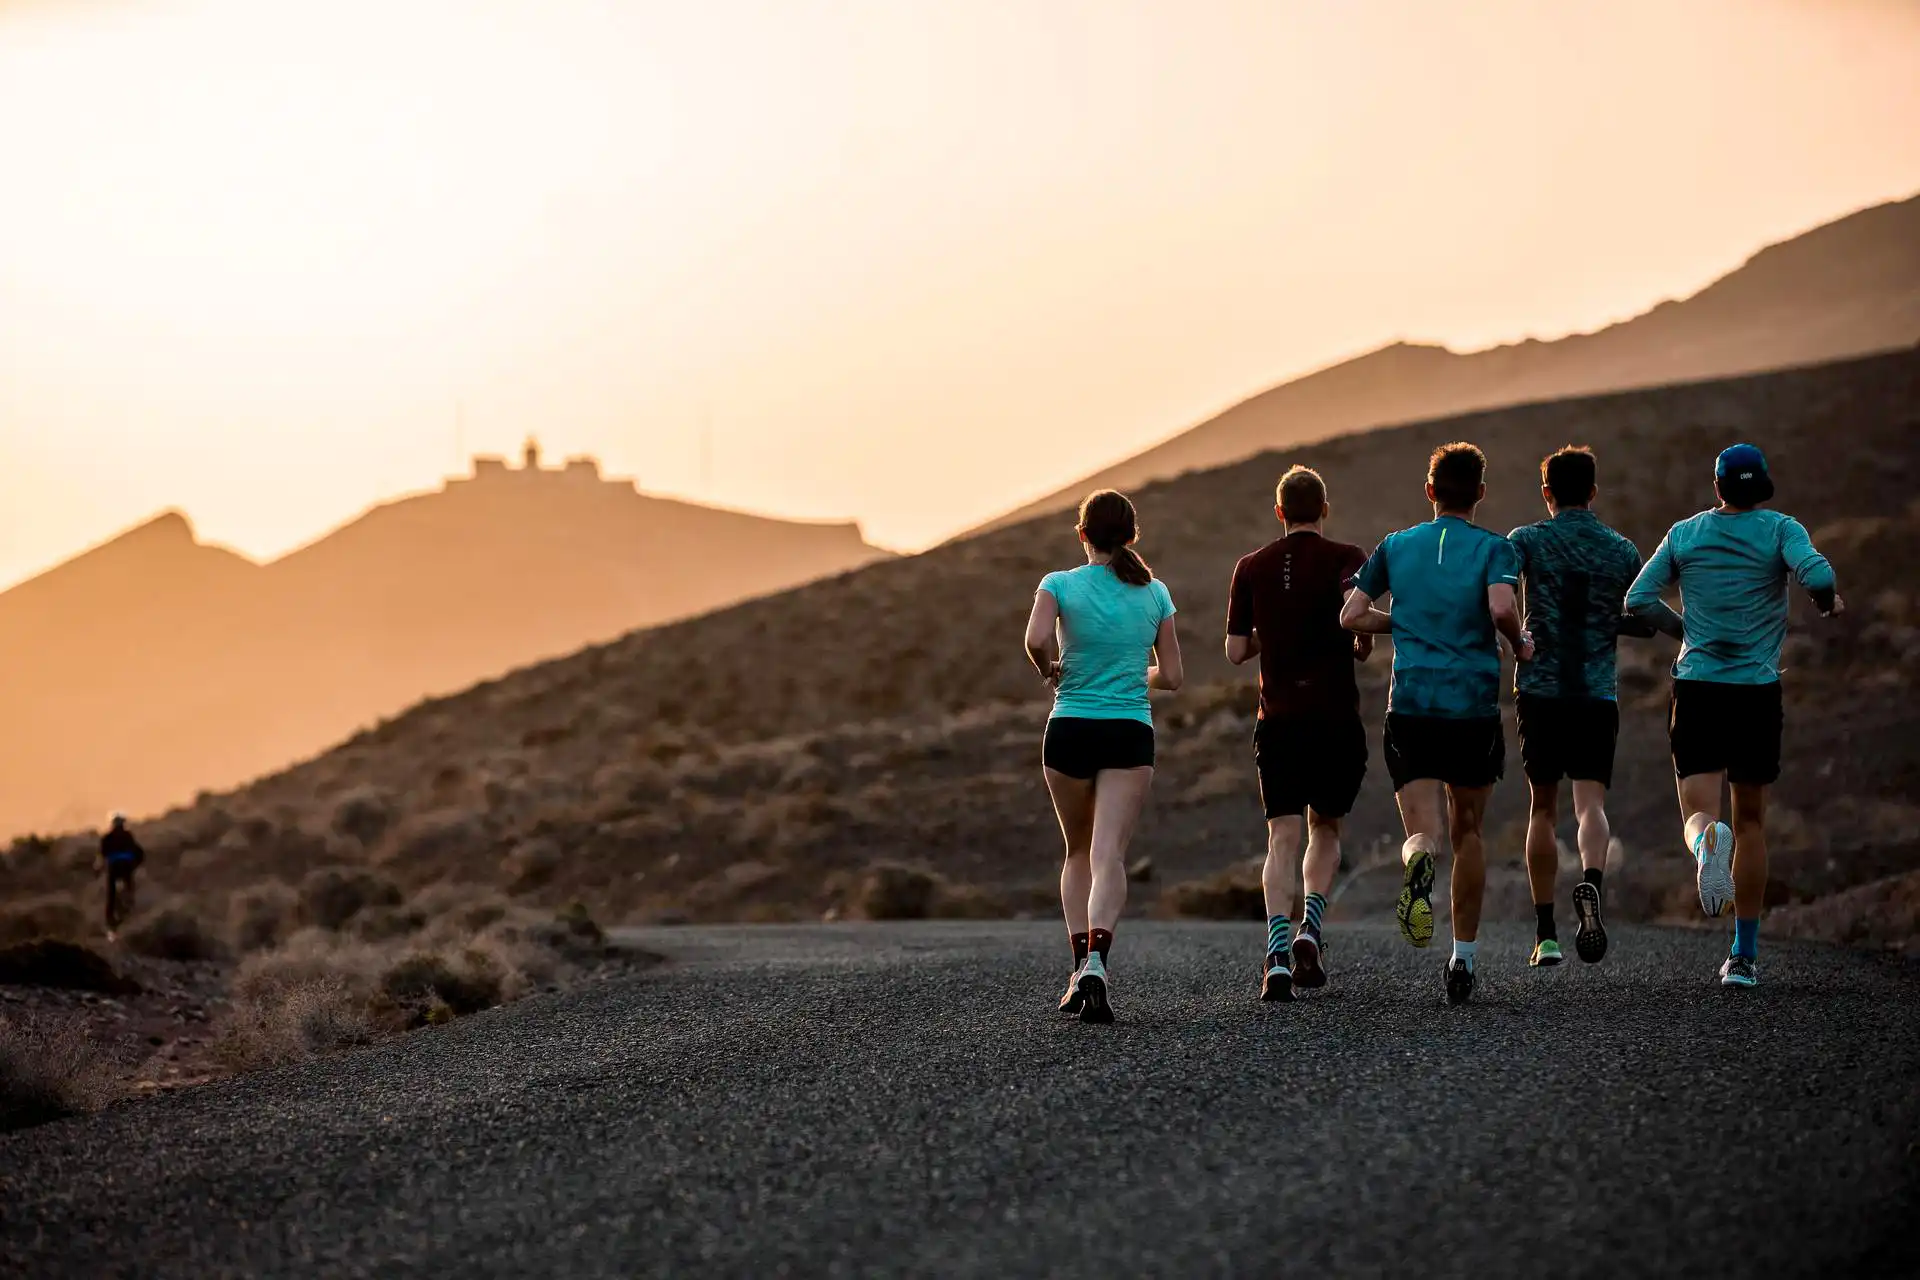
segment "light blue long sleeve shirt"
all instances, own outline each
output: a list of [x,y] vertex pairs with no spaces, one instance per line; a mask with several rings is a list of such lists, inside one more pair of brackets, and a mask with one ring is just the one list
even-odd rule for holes
[[[1815,595],[1834,591],[1837,579],[1829,562],[1815,549],[1805,528],[1795,519],[1765,508],[1741,512],[1706,511],[1674,525],[1628,590],[1625,608],[1684,642],[1673,668],[1674,678],[1736,684],[1770,684],[1780,679],[1779,659],[1787,625],[1789,580]],[[1661,597],[1677,582],[1683,611],[1672,610]]]

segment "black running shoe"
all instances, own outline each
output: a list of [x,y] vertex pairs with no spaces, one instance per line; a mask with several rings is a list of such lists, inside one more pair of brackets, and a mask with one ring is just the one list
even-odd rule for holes
[[1107,983],[1103,973],[1090,973],[1082,972],[1076,987],[1085,1000],[1078,1016],[1083,1023],[1111,1024],[1114,1016],[1108,1001]]
[[1081,972],[1077,970],[1069,981],[1068,988],[1059,1001],[1058,1009],[1063,1015],[1076,1016],[1080,1013],[1085,1003],[1085,997],[1081,992],[1079,986]]
[[1586,963],[1597,963],[1605,956],[1608,945],[1608,938],[1602,918],[1600,891],[1594,884],[1584,881],[1575,885],[1572,892],[1572,901],[1578,924],[1575,940],[1577,953]]
[[1317,989],[1326,986],[1327,977],[1322,964],[1323,947],[1319,937],[1309,932],[1304,932],[1293,940],[1291,951],[1292,982],[1295,987],[1305,989]]
[[1445,972],[1446,995],[1449,1005],[1457,1006],[1467,1003],[1471,996],[1475,985],[1475,974],[1464,959],[1456,957],[1450,961]]
[[1293,992],[1294,978],[1287,966],[1287,955],[1276,952],[1268,954],[1260,999],[1266,1002],[1291,1002],[1294,998]]

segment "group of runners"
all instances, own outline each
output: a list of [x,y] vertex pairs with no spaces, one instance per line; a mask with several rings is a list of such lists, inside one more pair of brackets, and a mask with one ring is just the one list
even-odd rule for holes
[[[1616,646],[1621,636],[1671,635],[1682,642],[1674,667],[1668,727],[1683,826],[1704,914],[1734,913],[1734,938],[1718,976],[1725,986],[1752,987],[1766,880],[1766,791],[1780,774],[1782,711],[1779,663],[1793,582],[1830,618],[1844,611],[1833,571],[1798,521],[1766,508],[1775,490],[1762,450],[1737,443],[1715,459],[1716,506],[1671,527],[1650,561],[1594,513],[1598,464],[1590,448],[1566,446],[1540,464],[1547,518],[1501,536],[1472,522],[1485,494],[1485,456],[1474,444],[1448,443],[1431,454],[1425,485],[1434,519],[1388,535],[1370,554],[1323,534],[1331,506],[1323,477],[1298,465],[1281,477],[1275,499],[1283,536],[1236,563],[1229,595],[1225,656],[1236,665],[1258,660],[1261,696],[1253,752],[1268,829],[1262,882],[1268,919],[1260,998],[1280,1002],[1327,983],[1324,913],[1340,861],[1341,824],[1358,796],[1370,756],[1355,671],[1382,634],[1393,638],[1392,676],[1381,747],[1406,832],[1395,920],[1410,945],[1429,947],[1434,931],[1432,898],[1443,838],[1451,845],[1451,951],[1442,975],[1450,1004],[1472,998],[1485,876],[1483,817],[1506,760],[1499,695],[1503,645],[1516,661],[1516,720],[1531,799],[1525,858],[1536,915],[1535,967],[1563,962],[1555,915],[1561,782],[1570,781],[1582,875],[1571,894],[1576,954],[1595,963],[1607,953],[1602,888],[1611,834],[1605,808],[1619,727]],[[1088,563],[1041,580],[1027,627],[1026,653],[1055,695],[1043,746],[1044,774],[1066,845],[1060,896],[1076,965],[1059,1009],[1088,1022],[1111,1022],[1109,955],[1127,893],[1126,850],[1151,784],[1156,748],[1148,690],[1178,690],[1184,674],[1171,596],[1138,553],[1136,511],[1123,494],[1103,489],[1081,504],[1078,529]],[[1731,824],[1723,820],[1723,793],[1731,789]],[[1677,584],[1682,610],[1663,598]]]

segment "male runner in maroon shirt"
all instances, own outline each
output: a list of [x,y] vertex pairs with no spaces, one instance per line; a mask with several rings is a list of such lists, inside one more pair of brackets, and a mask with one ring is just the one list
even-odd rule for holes
[[[1325,985],[1321,938],[1322,914],[1340,859],[1340,822],[1353,806],[1367,767],[1367,745],[1353,664],[1371,654],[1372,636],[1348,633],[1339,622],[1344,597],[1367,554],[1359,547],[1327,540],[1319,530],[1331,507],[1320,474],[1297,465],[1285,473],[1278,486],[1276,511],[1285,536],[1237,562],[1231,586],[1225,655],[1237,666],[1258,655],[1260,662],[1260,711],[1254,739],[1256,763],[1268,827],[1268,850],[1262,876],[1269,928],[1262,1000],[1292,1000],[1294,987],[1313,988]],[[1308,836],[1302,871],[1306,896],[1299,935],[1292,938],[1291,908],[1296,889],[1293,865],[1305,814]]]

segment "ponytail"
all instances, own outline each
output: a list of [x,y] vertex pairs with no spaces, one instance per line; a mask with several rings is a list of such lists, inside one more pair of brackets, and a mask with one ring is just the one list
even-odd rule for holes
[[1116,490],[1101,490],[1090,495],[1080,506],[1078,528],[1096,552],[1110,555],[1110,569],[1120,581],[1132,586],[1146,586],[1154,579],[1150,567],[1131,545],[1137,536],[1137,523],[1135,510],[1130,500]]
[[1113,572],[1122,582],[1132,586],[1146,586],[1153,580],[1151,568],[1131,546],[1122,546],[1113,552],[1110,563]]

